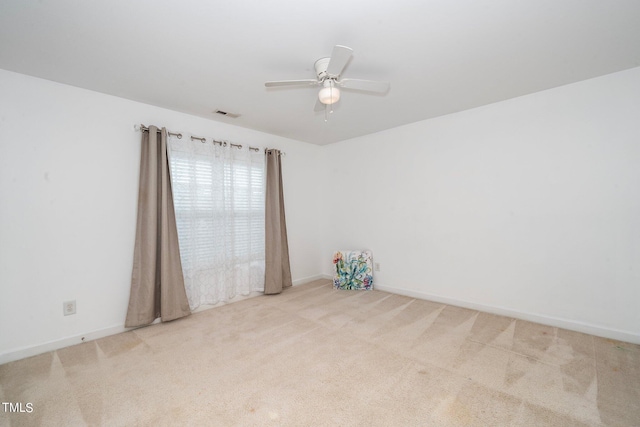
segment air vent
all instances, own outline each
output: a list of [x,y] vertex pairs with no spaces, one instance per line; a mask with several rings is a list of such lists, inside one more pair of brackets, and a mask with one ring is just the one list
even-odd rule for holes
[[225,111],[219,110],[217,110],[213,113],[228,117],[232,118],[236,118],[240,116],[239,114],[231,113]]

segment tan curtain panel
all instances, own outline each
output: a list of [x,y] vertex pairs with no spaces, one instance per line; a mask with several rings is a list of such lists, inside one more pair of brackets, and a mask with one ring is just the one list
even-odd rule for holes
[[276,294],[282,292],[283,288],[292,286],[286,226],[282,179],[281,160],[281,151],[273,149],[266,150],[266,192],[265,217],[265,294]]
[[130,295],[125,327],[135,327],[149,324],[159,317],[164,321],[170,321],[191,314],[186,294],[180,257],[178,239],[167,157],[167,129],[158,130],[156,126],[150,126],[148,132],[142,132],[142,140],[136,238],[135,243]]

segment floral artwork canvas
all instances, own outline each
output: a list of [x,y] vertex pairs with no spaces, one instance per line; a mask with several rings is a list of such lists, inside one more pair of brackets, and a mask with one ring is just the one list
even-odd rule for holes
[[338,251],[333,255],[334,273],[334,288],[346,290],[369,290],[373,289],[372,259],[372,255],[371,251]]

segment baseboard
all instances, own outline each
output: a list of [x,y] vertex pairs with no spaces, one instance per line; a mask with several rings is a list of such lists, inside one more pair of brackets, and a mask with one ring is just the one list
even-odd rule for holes
[[123,324],[85,333],[81,335],[72,336],[49,342],[33,346],[20,348],[6,353],[0,354],[0,364],[2,364],[41,354],[46,352],[60,349],[66,347],[94,340],[130,330],[125,328]]
[[320,275],[316,275],[305,277],[306,278],[297,279],[292,282],[293,286],[296,286],[308,283],[317,280],[325,278],[329,278],[330,277],[325,277],[325,275],[319,274]]
[[578,321],[531,313],[515,310],[497,306],[492,306],[425,293],[423,292],[391,287],[386,286],[374,285],[374,289],[382,291],[411,297],[480,311],[532,322],[561,328],[612,339],[636,344],[640,344],[640,336],[631,332],[603,327]]

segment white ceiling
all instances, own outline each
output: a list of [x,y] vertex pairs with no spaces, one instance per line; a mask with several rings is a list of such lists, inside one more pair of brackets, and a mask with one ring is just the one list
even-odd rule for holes
[[[188,0],[94,0],[0,0],[0,68],[22,73],[299,140],[322,145],[634,67],[640,66],[640,0],[326,0],[314,3],[297,0],[242,1]],[[317,88],[264,88],[264,81],[314,78],[313,63],[321,57],[329,56],[335,44],[347,45],[355,51],[343,77],[390,81],[392,89],[384,96],[345,91],[326,124],[323,112],[314,112]],[[212,114],[216,108],[242,115],[235,119]]]

